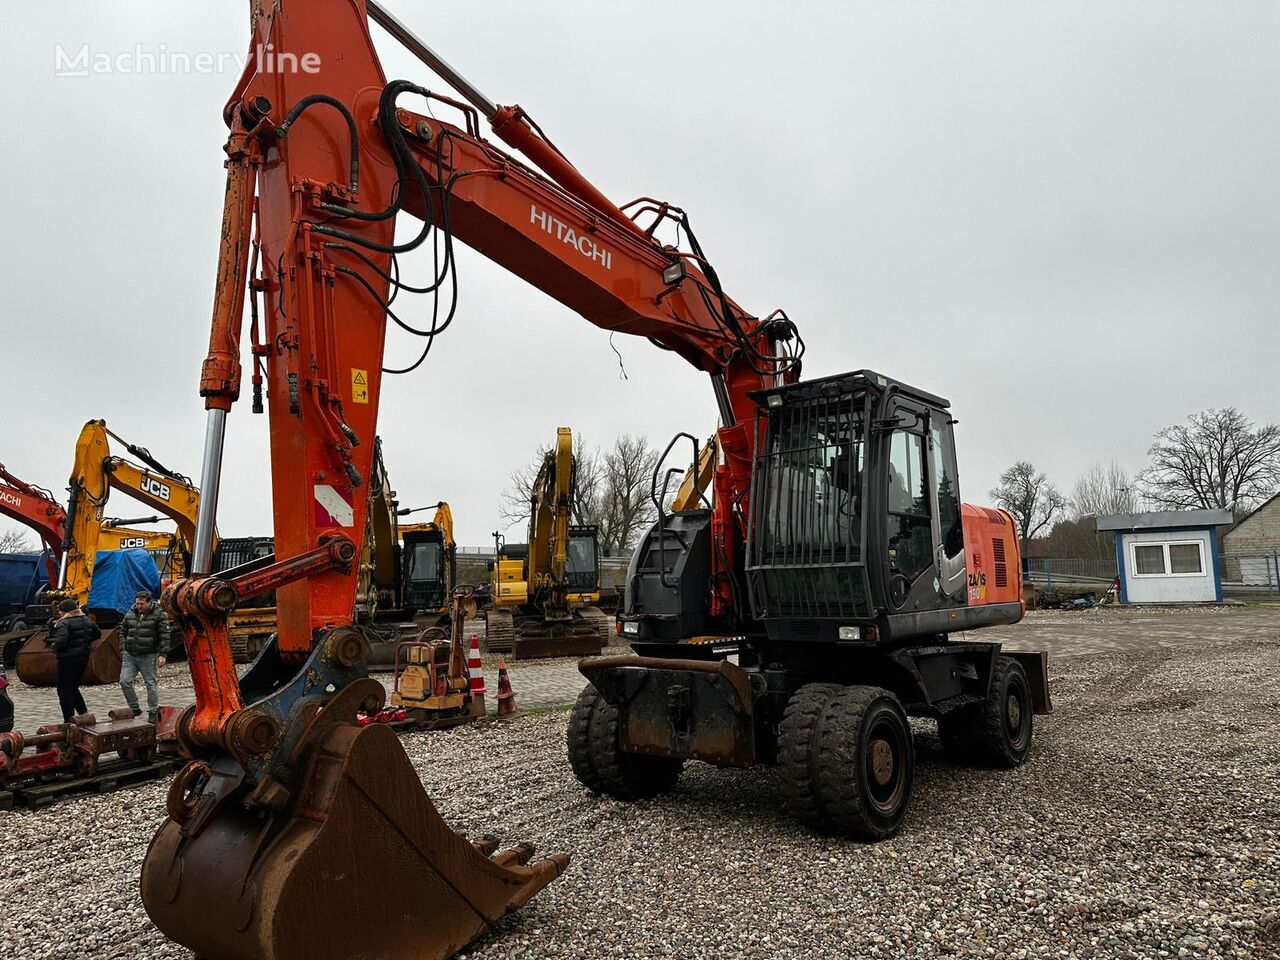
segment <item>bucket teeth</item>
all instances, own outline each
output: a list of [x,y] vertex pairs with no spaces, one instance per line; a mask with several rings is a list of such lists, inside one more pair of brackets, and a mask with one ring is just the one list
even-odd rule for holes
[[518,865],[523,866],[529,862],[536,850],[533,845],[526,843],[522,843],[503,851],[492,858],[502,866]]
[[244,790],[227,797],[212,815],[184,827],[168,819],[156,835],[144,861],[141,893],[149,915],[164,934],[208,960],[309,960],[316,957],[358,957],[385,960],[444,960],[468,944],[503,916],[527,902],[566,868],[569,859],[561,854],[532,860],[533,848],[522,844],[490,857],[498,842],[490,836],[471,842],[449,828],[428,797],[394,732],[383,725],[340,724],[323,730],[309,747],[306,774],[298,777],[287,807],[275,814],[244,805]]

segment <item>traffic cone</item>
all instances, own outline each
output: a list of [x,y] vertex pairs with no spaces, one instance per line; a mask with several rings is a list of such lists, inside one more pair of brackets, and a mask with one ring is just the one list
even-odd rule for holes
[[471,637],[467,668],[470,686],[469,690],[471,699],[470,710],[473,716],[484,717],[487,712],[485,702],[485,696],[486,690],[479,644],[478,635],[473,633]]
[[497,719],[511,719],[519,715],[514,692],[510,679],[507,666],[504,658],[500,658],[498,670]]

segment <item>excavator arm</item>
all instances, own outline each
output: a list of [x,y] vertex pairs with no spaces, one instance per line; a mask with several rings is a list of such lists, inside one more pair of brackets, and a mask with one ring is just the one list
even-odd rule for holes
[[64,508],[53,499],[52,493],[22,480],[7,470],[4,465],[0,463],[0,514],[25,525],[35,532],[49,551],[46,562],[50,583],[57,583],[63,552],[66,515]]
[[532,486],[530,519],[528,535],[528,578],[532,587],[546,589],[563,596],[568,562],[569,529],[571,521],[575,491],[575,467],[572,430],[567,427],[559,427],[554,447],[546,453]]

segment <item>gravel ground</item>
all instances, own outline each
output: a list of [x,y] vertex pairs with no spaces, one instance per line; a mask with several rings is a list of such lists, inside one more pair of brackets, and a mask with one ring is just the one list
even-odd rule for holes
[[[405,737],[405,745],[443,815],[465,833],[493,832],[574,856],[568,872],[468,954],[474,957],[937,957],[1280,957],[1280,622],[1274,627],[1216,644],[1067,658],[1052,662],[1055,715],[1038,719],[1034,758],[1018,771],[990,773],[943,762],[931,724],[917,725],[920,763],[912,812],[902,834],[890,841],[866,846],[816,835],[778,816],[779,789],[772,770],[726,771],[692,764],[671,796],[634,805],[596,798],[573,782],[563,757],[564,712],[536,715],[511,724]],[[163,786],[156,785],[29,814],[0,814],[0,894],[6,905],[0,956],[14,958],[188,957],[150,927],[135,889],[141,858],[156,822]]]

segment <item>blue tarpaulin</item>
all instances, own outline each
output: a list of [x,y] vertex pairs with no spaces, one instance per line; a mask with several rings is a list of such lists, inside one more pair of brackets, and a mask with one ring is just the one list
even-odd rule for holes
[[148,591],[154,599],[160,595],[160,575],[153,558],[143,549],[129,549],[116,551],[101,551],[97,553],[88,605],[89,609],[112,609],[121,614],[126,613],[133,605],[136,594],[140,591]]

